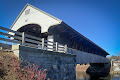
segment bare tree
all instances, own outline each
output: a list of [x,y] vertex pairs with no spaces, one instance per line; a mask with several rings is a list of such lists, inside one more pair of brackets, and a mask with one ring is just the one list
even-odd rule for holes
[[118,56],[120,57],[120,52],[118,52]]

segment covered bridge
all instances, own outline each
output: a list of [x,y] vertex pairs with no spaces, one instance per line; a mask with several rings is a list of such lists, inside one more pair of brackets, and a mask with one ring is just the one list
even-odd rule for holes
[[42,38],[45,38],[46,40],[51,41],[57,42],[63,45],[67,45],[68,47],[67,52],[70,53],[75,54],[77,55],[76,60],[77,60],[77,64],[97,63],[106,63],[109,61],[106,58],[107,55],[109,55],[106,51],[87,38],[72,28],[64,22],[61,20],[39,9],[29,4],[27,4],[23,9],[19,15],[16,19],[11,27],[11,29],[15,31],[24,32],[31,35]]

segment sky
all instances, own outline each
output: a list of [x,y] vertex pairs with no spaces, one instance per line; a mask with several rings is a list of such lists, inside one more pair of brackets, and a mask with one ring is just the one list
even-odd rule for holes
[[118,55],[118,52],[120,52],[120,0],[0,0],[0,26],[7,27],[5,28],[10,28],[13,23],[21,11],[27,3],[28,3],[50,14],[60,19],[66,23],[74,29],[92,41],[98,45],[110,54],[110,56],[114,55]]

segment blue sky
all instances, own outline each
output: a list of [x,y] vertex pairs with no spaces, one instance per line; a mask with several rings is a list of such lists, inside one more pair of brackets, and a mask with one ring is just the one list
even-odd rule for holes
[[5,28],[10,28],[10,27],[26,4],[28,3],[50,14],[64,21],[65,22],[77,31],[85,36],[108,52],[109,54],[113,55],[117,55],[118,52],[120,52],[120,0],[0,0],[0,26],[7,27]]

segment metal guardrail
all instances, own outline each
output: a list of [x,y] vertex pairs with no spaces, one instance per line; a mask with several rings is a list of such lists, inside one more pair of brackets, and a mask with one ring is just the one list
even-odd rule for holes
[[[39,49],[53,51],[60,52],[64,53],[62,52],[66,53],[67,51],[67,45],[64,46],[58,43],[59,42],[54,42],[46,40],[43,38],[39,38],[31,35],[25,34],[23,31],[22,33],[20,32],[14,31],[0,26],[0,30],[4,30],[2,31],[4,32],[0,31],[0,35],[6,36],[8,38],[4,38],[0,36],[0,40],[9,42],[16,43],[22,45],[31,47]],[[6,33],[3,31],[6,31],[10,33]]]

